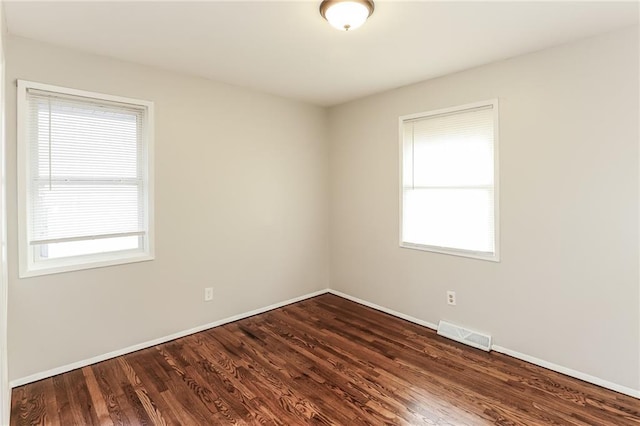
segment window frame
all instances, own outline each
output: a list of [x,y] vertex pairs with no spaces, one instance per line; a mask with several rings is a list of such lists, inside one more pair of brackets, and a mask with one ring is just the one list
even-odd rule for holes
[[[500,229],[499,206],[499,110],[499,103],[498,98],[475,102],[457,106],[399,116],[399,224],[399,247],[403,248],[476,259],[496,262],[500,262]],[[494,171],[494,231],[495,245],[493,254],[469,250],[412,243],[403,241],[404,203],[404,187],[403,183],[404,171],[404,138],[403,125],[407,121],[439,115],[454,113],[488,106],[492,107],[493,114],[494,139],[493,143],[494,161],[493,167]]]
[[[23,80],[17,80],[17,175],[19,270],[19,277],[23,278],[103,267],[139,262],[149,261],[155,258],[154,245],[154,103],[149,101],[70,88]],[[145,217],[146,233],[141,249],[71,256],[37,261],[33,247],[29,243],[28,234],[29,230],[28,223],[31,213],[28,199],[29,195],[30,165],[28,133],[29,120],[27,94],[29,88],[58,94],[82,97],[92,100],[136,105],[145,109],[142,127],[143,159],[141,163],[145,165],[144,176],[145,188],[143,200],[146,213]]]

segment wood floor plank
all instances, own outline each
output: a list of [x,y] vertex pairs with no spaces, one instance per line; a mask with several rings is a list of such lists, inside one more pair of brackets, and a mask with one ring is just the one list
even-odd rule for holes
[[181,351],[184,356],[188,361],[193,375],[199,378],[203,382],[208,384],[210,388],[216,390],[217,398],[217,405],[220,411],[225,411],[229,413],[234,413],[243,421],[250,422],[255,422],[255,418],[247,406],[254,395],[244,393],[230,381],[222,382],[216,377],[211,375],[209,366],[206,362],[208,357],[200,354],[205,347],[202,341],[192,336],[189,338],[185,340],[185,345]]
[[117,426],[127,426],[135,423],[135,412],[125,395],[124,390],[121,385],[125,382],[122,377],[118,377],[119,371],[116,367],[117,362],[113,359],[90,366],[94,372],[97,381],[108,409],[113,424]]
[[166,422],[154,402],[150,398],[146,390],[135,371],[123,356],[117,359],[129,383],[133,388],[146,414],[150,420],[151,424],[161,426],[166,426]]
[[58,414],[60,423],[64,425],[69,424],[79,424],[80,419],[74,419],[73,412],[71,408],[67,390],[66,387],[66,375],[57,375],[52,378],[53,385],[57,407]]
[[622,395],[501,354],[482,352],[438,336],[431,330],[332,295],[323,295],[262,314],[13,389],[11,425],[267,425],[440,425],[513,425],[640,426],[640,400]]
[[34,383],[34,387],[24,388],[12,395],[16,400],[12,403],[19,407],[17,415],[11,417],[11,425],[42,425],[46,424],[47,420],[53,420],[47,416],[46,398],[44,391],[44,381]]
[[43,424],[54,426],[59,426],[60,422],[58,413],[57,406],[53,384],[53,380],[50,378],[39,381],[42,386],[41,390],[43,394],[46,411],[44,420]]
[[82,370],[90,397],[100,425],[113,425],[106,402],[104,398],[92,368],[90,366],[82,368]]
[[99,423],[97,415],[92,403],[84,376],[81,370],[77,369],[65,374],[69,403],[74,419],[81,424],[91,425]]

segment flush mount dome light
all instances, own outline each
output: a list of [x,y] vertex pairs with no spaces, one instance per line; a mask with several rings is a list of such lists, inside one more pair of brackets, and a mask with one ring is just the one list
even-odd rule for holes
[[320,14],[334,27],[340,30],[345,31],[353,30],[364,24],[369,16],[374,12],[374,3],[370,0],[323,0],[320,6]]

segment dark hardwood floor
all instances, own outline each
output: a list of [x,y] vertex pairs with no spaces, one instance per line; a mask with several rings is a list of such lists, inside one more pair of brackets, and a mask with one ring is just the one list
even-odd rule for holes
[[238,424],[291,425],[319,424],[354,425],[640,425],[640,401],[500,354],[481,352],[439,337],[432,331],[332,295],[323,295],[299,303],[17,388],[13,392],[11,425],[215,425]]

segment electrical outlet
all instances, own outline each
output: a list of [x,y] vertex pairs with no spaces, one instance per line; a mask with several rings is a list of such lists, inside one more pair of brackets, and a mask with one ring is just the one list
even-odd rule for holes
[[456,304],[456,293],[453,291],[447,291],[447,301],[448,305],[452,305],[455,306]]
[[211,287],[209,287],[204,289],[204,299],[205,301],[209,301],[213,300],[213,288]]

